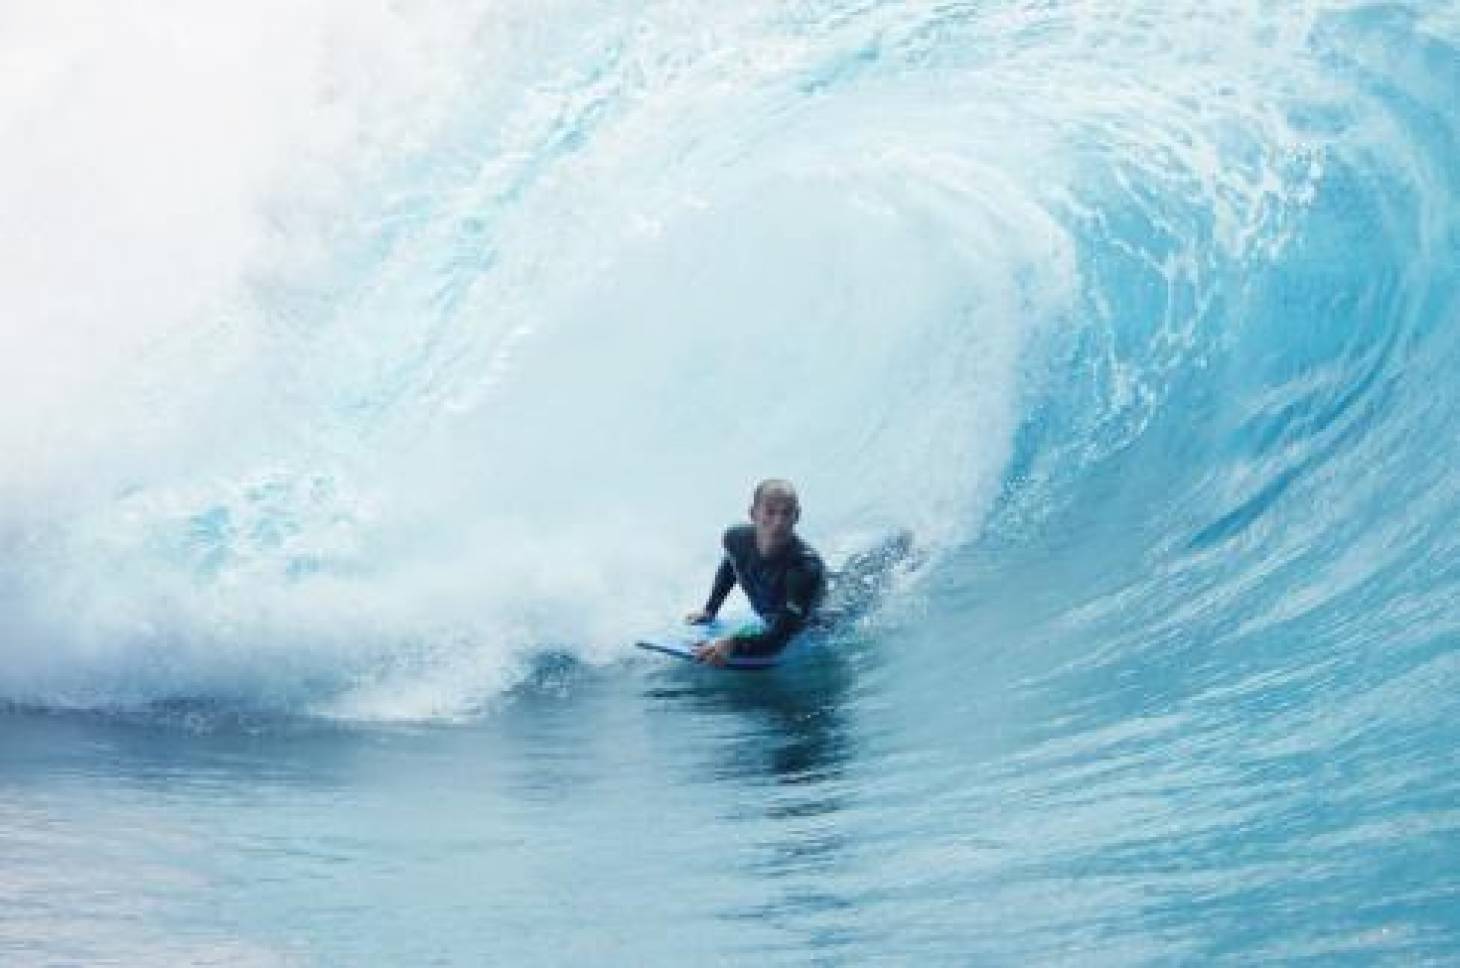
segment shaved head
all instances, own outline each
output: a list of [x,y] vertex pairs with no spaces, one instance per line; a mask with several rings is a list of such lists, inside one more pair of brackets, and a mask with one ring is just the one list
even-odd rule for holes
[[799,498],[793,485],[788,480],[772,478],[761,481],[753,491],[752,507],[759,507],[763,501],[776,500],[789,502],[795,509],[799,510]]

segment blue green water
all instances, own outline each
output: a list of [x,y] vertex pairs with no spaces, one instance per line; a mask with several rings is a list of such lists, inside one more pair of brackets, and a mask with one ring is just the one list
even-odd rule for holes
[[[22,3],[0,16],[0,306],[0,960],[7,964],[890,964],[1453,963],[1460,952],[1460,477],[1456,474],[1460,349],[1460,6],[1450,2],[1136,3],[412,3],[374,9],[323,0],[168,13]],[[913,530],[926,557],[871,614],[788,667],[754,676],[714,672],[631,647],[704,599],[723,527],[741,517],[756,479],[792,477],[806,507],[800,530],[833,564],[896,528]]]

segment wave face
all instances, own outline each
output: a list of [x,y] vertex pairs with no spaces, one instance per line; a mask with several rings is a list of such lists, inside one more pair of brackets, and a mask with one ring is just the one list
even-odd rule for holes
[[1454,4],[1306,2],[1218,11],[1197,3],[735,4],[722,11],[667,3],[423,3],[373,10],[323,1],[191,14],[166,25],[98,3],[82,18],[23,3],[5,13],[4,185],[4,375],[0,697],[24,705],[116,709],[184,697],[289,712],[423,718],[471,712],[520,678],[533,651],[565,648],[589,663],[618,659],[632,632],[702,594],[716,533],[762,474],[793,476],[807,495],[806,532],[834,555],[890,527],[913,527],[935,554],[917,599],[930,627],[967,629],[1017,660],[1030,688],[1145,689],[1263,730],[1296,731],[1329,752],[1373,739],[1400,755],[1410,737],[1455,721],[1456,489],[1457,147],[1460,17]]

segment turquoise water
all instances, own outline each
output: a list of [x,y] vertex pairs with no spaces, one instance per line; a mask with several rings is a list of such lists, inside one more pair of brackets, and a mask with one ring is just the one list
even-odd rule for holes
[[[1082,963],[1449,963],[1460,957],[1460,558],[1455,371],[1460,361],[1460,6],[1449,2],[1139,3],[414,3],[376,9],[318,0],[157,13],[19,3],[0,15],[0,293],[0,450],[0,958],[8,964]],[[806,503],[801,530],[834,563],[899,527],[916,532],[927,562],[895,583],[882,608],[790,668],[736,676],[640,653],[631,644],[704,599],[723,526],[740,518],[756,478],[793,477]]]

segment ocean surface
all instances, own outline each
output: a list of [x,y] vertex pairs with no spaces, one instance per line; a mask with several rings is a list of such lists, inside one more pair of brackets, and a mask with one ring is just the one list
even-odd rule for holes
[[[667,0],[257,0],[251,4],[10,0],[0,10],[0,961],[7,965],[671,964],[844,965],[1457,964],[1460,953],[1460,7],[1454,0],[1081,0],[678,2]],[[743,519],[752,484],[766,475],[795,479],[805,506],[800,531],[833,565],[899,528],[917,535],[922,565],[901,570],[879,609],[770,674],[717,673],[631,648],[704,600],[724,526]]]

